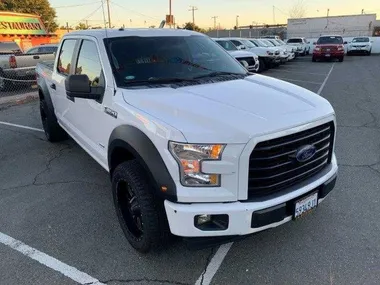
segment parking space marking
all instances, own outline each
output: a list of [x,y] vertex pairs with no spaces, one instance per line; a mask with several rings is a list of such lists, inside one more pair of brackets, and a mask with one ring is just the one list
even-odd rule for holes
[[11,123],[7,122],[0,121],[0,124],[14,127],[26,129],[35,131],[44,132],[44,130],[42,129],[35,128],[27,126],[16,124]]
[[293,73],[296,74],[306,74],[315,75],[326,76],[326,74],[325,73],[321,73],[305,72],[296,71],[284,70],[279,70],[279,72]]
[[94,278],[89,275],[50,256],[38,250],[27,245],[20,241],[0,232],[0,243],[1,243],[13,249],[34,260],[58,272],[75,281],[80,284],[97,285],[106,285],[98,280],[99,279]]
[[320,82],[315,82],[309,81],[299,80],[287,78],[277,77],[272,76],[275,78],[281,80],[287,81],[291,81],[305,83],[319,85],[323,83]]
[[332,65],[330,70],[321,86],[318,91],[317,94],[320,95],[324,88],[327,82],[327,81],[331,74],[335,65],[335,63],[332,64],[334,65]]
[[214,276],[221,265],[223,261],[230,249],[233,244],[232,242],[227,244],[221,245],[207,266],[206,270],[203,272],[196,282],[195,285],[209,285],[211,282]]

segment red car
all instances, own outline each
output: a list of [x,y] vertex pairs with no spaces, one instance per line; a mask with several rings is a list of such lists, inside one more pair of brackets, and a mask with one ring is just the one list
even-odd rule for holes
[[345,52],[344,45],[347,42],[343,42],[343,38],[340,36],[321,36],[316,43],[313,43],[316,45],[313,51],[312,61],[314,62],[321,59],[338,59],[341,63],[344,59]]

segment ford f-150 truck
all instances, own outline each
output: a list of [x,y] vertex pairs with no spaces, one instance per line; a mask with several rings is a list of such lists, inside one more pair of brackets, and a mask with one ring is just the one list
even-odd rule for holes
[[193,31],[165,29],[76,30],[62,38],[54,63],[37,65],[41,120],[47,139],[52,142],[63,140],[70,136],[109,173],[116,212],[121,227],[128,241],[135,249],[144,252],[168,242],[172,234],[192,240],[197,237],[218,240],[242,236],[269,229],[300,218],[317,208],[334,187],[338,169],[334,148],[335,144],[336,122],[334,110],[327,100],[310,91],[283,81],[249,72],[219,45],[207,36]]

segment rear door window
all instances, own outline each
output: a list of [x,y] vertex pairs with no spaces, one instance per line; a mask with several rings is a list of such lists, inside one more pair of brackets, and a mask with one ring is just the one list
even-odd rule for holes
[[73,58],[75,46],[77,42],[77,40],[73,39],[66,39],[68,40],[64,40],[64,41],[61,48],[58,60],[57,70],[60,74],[64,75],[68,75],[70,74],[71,64]]

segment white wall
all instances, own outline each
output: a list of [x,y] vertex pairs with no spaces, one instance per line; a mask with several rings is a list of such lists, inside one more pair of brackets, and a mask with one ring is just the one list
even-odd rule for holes
[[376,14],[364,14],[362,15],[338,16],[312,18],[292,19],[288,19],[287,32],[287,37],[302,37],[311,38],[318,37],[324,34],[338,34],[344,36],[372,36],[373,31],[376,21]]

